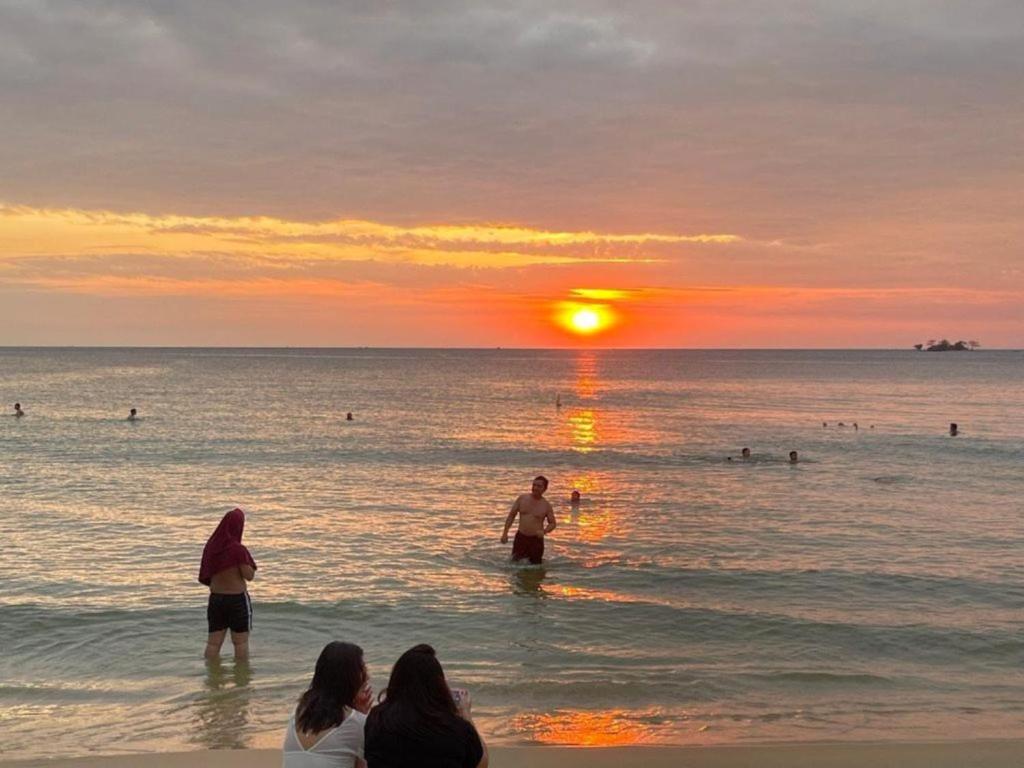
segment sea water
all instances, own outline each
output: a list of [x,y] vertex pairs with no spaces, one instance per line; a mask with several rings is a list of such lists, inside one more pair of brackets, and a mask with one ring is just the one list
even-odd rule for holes
[[[977,738],[1024,735],[1024,388],[1024,355],[1018,352],[356,350],[0,349],[0,402],[9,415],[19,400],[28,415],[0,417],[0,747],[5,757],[275,745],[324,643],[338,638],[362,645],[377,691],[399,653],[416,643],[434,644],[451,682],[471,690],[478,727],[489,742],[511,744],[698,744],[817,740],[907,740]],[[257,561],[251,663],[204,663],[206,589],[195,582],[202,547],[222,515],[237,504],[248,512],[244,539]],[[499,535],[512,502],[542,472],[558,519],[542,568],[512,567]],[[568,504],[573,488],[583,495],[578,510]]]

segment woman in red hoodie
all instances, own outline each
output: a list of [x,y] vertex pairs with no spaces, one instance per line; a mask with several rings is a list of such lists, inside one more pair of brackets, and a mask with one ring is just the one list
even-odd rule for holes
[[248,640],[252,624],[252,605],[245,585],[255,577],[256,564],[248,550],[241,542],[245,519],[243,510],[236,508],[225,515],[204,548],[198,581],[211,588],[207,611],[209,633],[204,655],[208,659],[217,659],[229,628],[236,660],[248,659]]

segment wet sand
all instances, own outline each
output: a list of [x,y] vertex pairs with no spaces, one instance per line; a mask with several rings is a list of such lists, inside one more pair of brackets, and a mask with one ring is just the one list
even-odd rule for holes
[[[1024,753],[1024,740],[992,740],[985,741],[934,743],[797,744],[752,746],[676,747],[497,747],[492,749],[490,765],[497,768],[617,768],[623,766],[641,766],[645,768],[812,768],[960,768],[1006,768],[1021,766]],[[281,752],[275,749],[140,754],[123,756],[0,761],[2,768],[186,768],[280,768]]]

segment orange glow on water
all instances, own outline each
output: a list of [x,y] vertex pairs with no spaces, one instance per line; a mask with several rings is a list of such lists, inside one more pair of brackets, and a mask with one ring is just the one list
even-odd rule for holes
[[590,712],[583,711],[525,716],[522,719],[537,741],[551,745],[616,746],[640,744],[651,740],[652,734],[651,729],[627,716],[625,712],[619,712],[614,711]]
[[583,453],[590,452],[595,446],[597,438],[595,414],[593,410],[579,410],[568,417],[571,430],[571,444],[573,450]]

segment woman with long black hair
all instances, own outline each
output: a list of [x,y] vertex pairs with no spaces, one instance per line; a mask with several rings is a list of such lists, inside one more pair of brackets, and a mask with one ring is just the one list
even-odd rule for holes
[[472,723],[468,692],[459,690],[458,704],[447,682],[433,647],[421,643],[406,651],[395,663],[381,701],[370,713],[366,722],[365,756],[369,768],[488,768],[488,755],[486,747]]
[[354,644],[334,641],[325,646],[317,661],[312,682],[300,698],[296,710],[289,723],[283,747],[283,768],[365,768],[363,754],[365,719],[372,702],[372,694],[361,648]]

